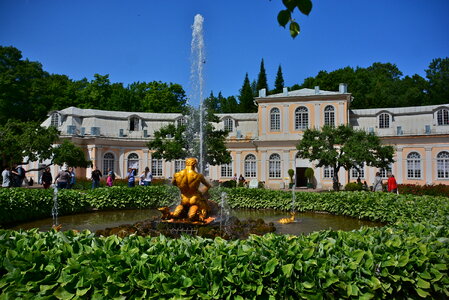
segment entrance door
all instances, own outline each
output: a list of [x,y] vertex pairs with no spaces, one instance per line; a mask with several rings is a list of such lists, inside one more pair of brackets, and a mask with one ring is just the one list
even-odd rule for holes
[[308,168],[304,167],[297,167],[296,170],[296,186],[299,187],[307,187],[307,179],[305,175],[305,170]]

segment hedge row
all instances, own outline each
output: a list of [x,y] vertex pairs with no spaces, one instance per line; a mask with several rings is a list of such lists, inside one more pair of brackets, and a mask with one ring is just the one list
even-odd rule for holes
[[[218,238],[214,240],[190,237],[174,239],[132,236],[121,239],[115,236],[98,238],[89,232],[49,232],[0,230],[0,299],[31,298],[55,298],[64,299],[85,298],[102,299],[106,298],[157,299],[226,299],[269,299],[337,299],[341,298],[364,299],[419,299],[423,298],[446,299],[449,295],[449,204],[447,198],[360,192],[342,192],[338,193],[296,193],[294,209],[326,211],[391,223],[383,228],[363,228],[357,232],[323,231],[298,237],[269,234],[262,237],[254,236],[247,240],[226,241]],[[224,191],[230,207],[292,209],[292,194],[287,192],[239,188],[235,189],[212,189],[213,199],[220,200]],[[113,189],[99,189],[85,194],[79,203],[93,201],[102,208],[111,207],[161,205],[153,194],[158,190],[117,188]],[[61,192],[61,200],[69,206],[71,197],[76,198],[73,190]],[[159,194],[168,202],[172,198],[166,189]]]

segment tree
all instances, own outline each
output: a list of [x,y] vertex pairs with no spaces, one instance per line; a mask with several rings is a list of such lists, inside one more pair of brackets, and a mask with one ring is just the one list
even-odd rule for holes
[[296,7],[302,14],[309,15],[312,9],[312,0],[282,0],[283,4],[286,9],[279,12],[277,18],[279,25],[285,28],[285,27],[289,22],[290,24],[289,26],[290,34],[294,39],[299,33],[300,31],[300,26],[292,16]]
[[281,65],[279,65],[275,81],[274,86],[275,84],[275,89],[271,92],[276,93],[282,93],[283,91],[284,86],[284,82]]
[[41,161],[48,160],[52,161],[48,165],[56,164],[61,165],[65,163],[70,166],[77,167],[86,167],[90,165],[90,161],[86,160],[83,150],[69,141],[65,140],[61,142],[59,139],[59,134],[56,128],[52,127],[45,128],[34,122],[28,122],[14,121],[10,120],[4,125],[0,127],[0,155],[3,165],[7,164],[11,166],[15,163],[22,164],[27,164],[31,161]]
[[257,111],[257,107],[254,103],[253,98],[254,100],[253,93],[248,76],[248,72],[246,74],[242,88],[240,90],[239,100],[240,112],[245,113],[250,113],[255,112]]
[[434,105],[447,103],[449,96],[449,57],[443,59],[441,58],[433,59],[431,63],[429,64],[429,68],[425,70],[426,72],[426,76],[429,82],[429,92],[430,104]]
[[266,89],[267,95],[269,91],[268,87],[267,78],[267,77],[264,65],[264,61],[262,58],[261,62],[260,69],[257,82],[256,89],[258,91],[262,89]]
[[339,183],[338,172],[342,167],[348,171],[352,168],[358,168],[363,165],[381,168],[386,168],[389,164],[394,162],[393,158],[394,150],[392,146],[384,146],[378,137],[360,130],[355,130],[347,125],[341,125],[337,127],[324,126],[321,130],[315,129],[307,129],[304,133],[303,137],[297,146],[299,158],[319,161],[316,167],[330,166],[334,171],[333,186],[334,190],[339,190]]

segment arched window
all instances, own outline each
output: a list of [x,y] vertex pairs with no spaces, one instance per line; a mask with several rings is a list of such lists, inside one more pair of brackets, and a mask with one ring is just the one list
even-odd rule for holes
[[445,151],[441,151],[437,156],[437,178],[440,179],[449,179],[449,152]]
[[224,130],[230,132],[232,132],[233,131],[234,123],[233,119],[229,118],[225,118],[224,121]]
[[128,164],[128,170],[129,168],[133,169],[136,169],[137,175],[139,172],[139,158],[137,154],[136,153],[132,153],[128,155],[128,161],[127,166]]
[[333,106],[329,105],[325,107],[324,112],[324,125],[335,127],[335,109]]
[[295,130],[304,130],[308,128],[308,110],[307,108],[302,106],[303,107],[298,107],[295,111]]
[[183,159],[177,159],[179,160],[175,160],[175,173],[176,173],[184,169],[185,169],[185,160]]
[[51,122],[50,126],[55,127],[59,127],[60,117],[61,116],[57,113],[53,113],[51,116]]
[[108,174],[108,169],[110,169],[113,173],[114,171],[114,160],[115,162],[114,155],[111,153],[105,153],[103,157],[103,174],[106,175]]
[[245,157],[244,166],[245,173],[245,177],[251,178],[255,178],[256,176],[257,167],[256,164],[256,157],[252,154],[250,154]]
[[131,117],[129,120],[129,131],[138,131],[139,129],[139,121],[140,121],[138,117]]
[[408,179],[417,179],[421,178],[421,157],[419,153],[415,152],[412,152],[408,154],[407,159],[407,175]]
[[176,121],[176,122],[177,127],[184,126],[182,125],[186,126],[187,124],[187,119],[183,117],[179,118]]
[[444,125],[449,125],[449,110],[447,109],[439,109],[441,110],[437,111],[437,123],[439,126]]
[[280,110],[277,108],[272,108],[270,112],[270,130],[273,131],[280,131],[280,123],[281,125],[280,118]]
[[390,115],[386,113],[383,113],[379,115],[379,128],[390,128]]
[[281,176],[281,158],[279,154],[271,154],[269,158],[269,177],[272,178],[280,178]]

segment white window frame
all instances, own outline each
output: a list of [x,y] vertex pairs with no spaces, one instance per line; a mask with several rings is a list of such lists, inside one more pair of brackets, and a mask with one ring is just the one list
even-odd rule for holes
[[179,127],[183,125],[186,126],[187,124],[187,119],[183,117],[181,117],[177,119],[176,122],[176,126]]
[[103,174],[106,175],[109,168],[110,168],[112,172],[114,172],[115,158],[114,154],[110,152],[108,152],[103,155]]
[[330,166],[324,166],[323,169],[323,177],[327,179],[332,179],[334,176],[334,168]]
[[335,110],[334,106],[330,105],[327,105],[324,110],[324,125],[327,126],[335,127]]
[[378,120],[379,120],[378,124],[379,128],[390,128],[390,115],[387,113],[381,113],[379,116]]
[[437,111],[437,122],[438,126],[444,126],[449,125],[449,109],[446,109],[444,108]]
[[127,157],[127,167],[132,169],[136,169],[137,173],[139,173],[139,157],[137,153],[130,153]]
[[[185,169],[185,160],[183,159],[178,159],[174,161],[174,172],[176,173],[184,169]],[[160,176],[162,176],[161,174]]]
[[296,108],[295,113],[295,130],[305,130],[308,128],[308,124],[309,120],[308,119],[308,111],[307,107],[303,106],[299,106],[301,107]]
[[392,172],[392,166],[393,168],[392,164],[388,164],[390,165],[386,168],[383,168],[379,169],[380,177],[383,179],[388,179],[388,174]]
[[136,116],[133,116],[129,118],[129,131],[138,131],[140,130],[139,126],[140,122],[140,118]]
[[410,179],[421,179],[422,172],[421,171],[421,156],[418,152],[414,151],[410,152],[407,156],[407,178]]
[[275,153],[273,154],[271,154],[269,158],[269,178],[281,178],[281,158],[279,154]]
[[280,109],[276,107],[275,107],[270,110],[270,131],[272,131],[279,132],[281,129],[281,122]]
[[151,172],[154,178],[155,177],[162,177],[163,175],[163,160],[161,159],[152,159],[151,168]]
[[224,130],[230,132],[232,132],[234,129],[234,120],[231,118],[226,118],[223,120],[224,124]]
[[59,113],[52,113],[50,122],[50,126],[58,128],[60,124],[60,120],[61,118]]
[[358,165],[360,171],[355,168],[351,168],[351,178],[356,179],[360,177],[361,179],[365,179],[365,168],[363,163],[362,165]]
[[232,162],[231,162],[227,164],[222,164],[221,167],[221,177],[228,178],[229,178],[233,177],[233,173]]
[[437,179],[449,179],[449,152],[447,151],[442,151],[437,154],[436,164],[437,162]]
[[257,161],[256,156],[252,154],[248,154],[245,158],[244,163],[244,170],[245,178],[256,178],[257,174]]

